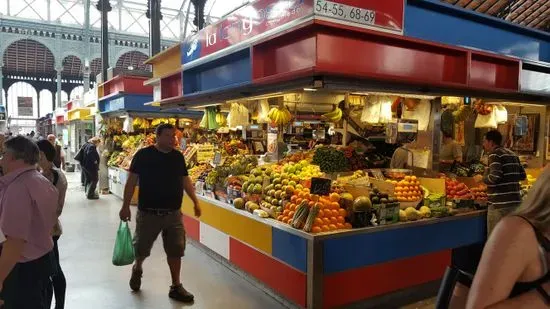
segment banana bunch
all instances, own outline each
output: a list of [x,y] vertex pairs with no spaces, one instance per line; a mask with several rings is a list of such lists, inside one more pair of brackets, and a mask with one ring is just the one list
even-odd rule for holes
[[339,107],[336,107],[334,110],[328,113],[322,115],[322,117],[326,120],[330,122],[337,122],[341,120],[343,112],[342,111]]
[[134,129],[148,129],[150,128],[150,124],[148,120],[147,119],[139,118],[135,118],[132,123]]
[[215,118],[216,122],[219,126],[223,126],[222,127],[226,125],[227,121],[226,117],[222,114],[223,113],[217,112]]
[[268,117],[271,121],[277,125],[285,125],[289,123],[292,119],[292,116],[288,108],[284,107],[280,108],[281,107],[272,107],[268,114]]

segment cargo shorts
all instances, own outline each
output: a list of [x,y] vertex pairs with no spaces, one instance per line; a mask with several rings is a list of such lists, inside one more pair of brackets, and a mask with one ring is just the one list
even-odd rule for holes
[[182,220],[182,215],[179,210],[166,214],[157,214],[139,210],[136,217],[136,227],[133,241],[136,258],[145,258],[149,256],[154,243],[160,233],[162,236],[164,250],[168,258],[180,258],[184,256],[186,241],[185,229]]

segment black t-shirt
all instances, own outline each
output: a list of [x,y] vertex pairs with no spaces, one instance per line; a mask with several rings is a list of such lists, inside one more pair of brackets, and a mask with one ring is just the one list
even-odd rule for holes
[[183,196],[183,176],[188,176],[185,159],[182,153],[176,150],[166,153],[160,151],[154,146],[149,146],[138,151],[133,158],[130,168],[130,172],[137,174],[139,178],[139,194],[138,209],[163,209],[176,210],[181,207]]

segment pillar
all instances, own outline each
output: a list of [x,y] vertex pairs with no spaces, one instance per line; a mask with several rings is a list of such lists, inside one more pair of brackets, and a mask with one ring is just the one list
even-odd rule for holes
[[199,30],[204,28],[205,23],[205,19],[204,12],[205,8],[206,0],[191,0],[195,8],[195,17],[193,22],[194,24]]
[[40,115],[40,93],[39,89],[34,88],[36,89],[37,97],[37,118],[38,118],[42,117]]
[[89,91],[90,87],[90,73],[91,71],[89,67],[85,67],[83,71],[83,85],[84,93],[86,93]]
[[4,102],[4,98],[3,95],[1,95],[3,87],[3,78],[2,65],[0,65],[0,106],[1,106],[8,102]]
[[61,96],[62,88],[61,80],[62,78],[61,74],[63,69],[62,67],[56,67],[57,75],[57,80],[56,78],[57,86],[57,96],[56,102],[57,100],[56,106],[57,108],[61,108],[62,106]]
[[149,18],[149,27],[150,31],[149,36],[149,52],[150,56],[153,56],[160,52],[161,33],[160,24],[160,20],[162,19],[161,8],[161,0],[148,0],[148,8],[146,14],[147,18]]
[[96,7],[101,13],[101,48],[102,70],[103,80],[106,81],[107,77],[107,71],[109,67],[109,46],[108,23],[108,14],[112,9],[109,0],[99,0]]

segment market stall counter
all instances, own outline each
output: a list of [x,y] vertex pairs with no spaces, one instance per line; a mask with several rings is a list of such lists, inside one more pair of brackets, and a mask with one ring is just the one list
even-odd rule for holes
[[202,214],[200,220],[194,217],[192,202],[186,195],[182,207],[188,237],[227,261],[227,265],[236,269],[247,278],[259,283],[268,292],[289,306],[305,308],[332,308],[353,304],[361,304],[362,308],[371,306],[376,297],[418,287],[439,280],[450,263],[453,249],[484,242],[486,235],[486,211],[476,211],[444,218],[431,219],[365,228],[326,233],[310,234],[273,219],[265,219],[235,208],[229,204],[203,196],[199,197]]

